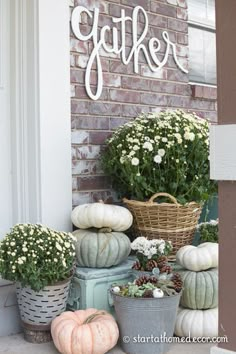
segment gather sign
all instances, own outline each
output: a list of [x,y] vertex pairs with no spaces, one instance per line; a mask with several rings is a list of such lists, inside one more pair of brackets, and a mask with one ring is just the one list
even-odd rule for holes
[[[88,96],[93,100],[97,100],[101,95],[103,87],[103,71],[100,54],[100,49],[102,49],[108,53],[113,53],[119,56],[124,65],[128,65],[133,59],[134,73],[139,74],[139,56],[141,51],[142,51],[150,70],[155,73],[164,67],[168,60],[171,49],[176,64],[183,73],[188,73],[188,71],[183,67],[178,59],[176,51],[176,45],[170,39],[167,31],[163,31],[162,34],[163,39],[166,44],[165,51],[161,60],[157,57],[157,53],[160,52],[161,46],[160,40],[154,37],[150,39],[146,45],[143,43],[148,32],[149,26],[149,22],[147,12],[140,6],[136,6],[133,10],[132,17],[126,15],[125,10],[121,9],[121,17],[112,17],[113,26],[105,25],[100,29],[100,34],[98,25],[99,21],[99,9],[95,8],[93,12],[89,11],[85,6],[78,6],[73,9],[71,20],[72,29],[75,36],[81,41],[85,41],[92,40],[93,44],[93,49],[89,57],[86,69],[85,78],[85,85]],[[84,12],[93,21],[90,33],[86,34],[81,33],[80,22],[81,16]],[[126,36],[126,27],[128,22],[131,22],[132,28],[132,46],[130,51],[127,55]],[[97,67],[97,85],[95,94],[92,91],[90,78],[91,76],[92,67],[96,61]],[[138,34],[138,23],[140,14],[144,16],[144,22],[141,34]],[[109,32],[112,37],[112,42],[108,45],[106,42],[106,37]],[[120,37],[119,35],[118,26],[120,26]]]

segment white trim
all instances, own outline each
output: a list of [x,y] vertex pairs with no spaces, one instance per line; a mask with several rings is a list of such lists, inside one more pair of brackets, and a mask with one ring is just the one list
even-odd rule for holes
[[71,229],[70,215],[72,207],[71,166],[71,136],[70,113],[70,57],[69,34],[69,7],[67,2],[63,0],[14,0],[13,7],[15,16],[12,20],[14,26],[13,43],[13,75],[15,79],[12,83],[12,103],[13,139],[14,143],[12,156],[13,160],[13,191],[15,208],[13,218],[14,223],[19,222],[40,222],[56,229],[67,230]]
[[236,352],[234,351],[228,350],[218,347],[214,346],[216,347],[212,347],[211,350],[211,352],[209,353],[214,354],[236,354]]
[[4,19],[3,6],[3,0],[0,0],[0,89],[2,89],[4,85],[3,82],[3,39],[4,41],[3,35],[4,37],[3,28],[4,27],[3,24]]
[[72,187],[71,164],[71,129],[70,106],[70,44],[69,40],[70,36],[69,29],[70,11],[67,0],[37,0],[38,18],[38,63],[39,83],[38,87],[39,99],[40,129],[40,151],[41,185],[41,215],[43,223],[55,228],[65,230],[71,230],[71,225],[70,216],[72,208]]
[[213,88],[217,88],[217,85],[204,83],[194,82],[190,81],[189,83],[190,85],[201,86]]
[[12,14],[14,14],[14,19],[12,22],[13,31],[12,36],[12,70],[14,78],[11,89],[12,103],[12,119],[13,131],[12,143],[13,147],[12,151],[13,171],[13,192],[15,209],[13,211],[13,217],[14,223],[27,221],[34,222],[40,221],[41,217],[40,198],[40,172],[39,141],[38,137],[39,131],[39,122],[37,98],[37,65],[37,37],[36,26],[37,22],[35,0],[17,0],[12,3]]
[[235,158],[236,144],[236,138],[235,140],[236,132],[236,124],[230,124],[228,125],[212,125],[210,129],[210,175],[211,179],[217,180],[234,181],[236,180],[236,162]]

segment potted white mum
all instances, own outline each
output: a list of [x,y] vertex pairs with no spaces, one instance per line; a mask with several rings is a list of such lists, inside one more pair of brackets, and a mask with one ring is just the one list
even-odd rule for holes
[[[24,327],[26,340],[32,341],[42,341],[50,339],[49,331],[52,319],[65,310],[75,258],[73,239],[71,234],[56,231],[39,224],[28,224],[18,224],[13,227],[0,244],[0,274],[4,279],[16,282],[17,296],[18,303],[23,327]],[[38,333],[36,336],[34,330]],[[41,332],[45,333],[45,337]]]

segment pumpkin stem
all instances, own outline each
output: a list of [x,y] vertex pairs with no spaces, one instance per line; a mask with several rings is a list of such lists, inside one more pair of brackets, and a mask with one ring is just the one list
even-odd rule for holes
[[111,233],[112,231],[112,229],[108,227],[104,227],[100,229],[97,231],[100,233]]
[[87,317],[83,323],[83,324],[87,324],[93,321],[93,319],[101,315],[106,315],[106,312],[102,311],[98,311],[94,313]]

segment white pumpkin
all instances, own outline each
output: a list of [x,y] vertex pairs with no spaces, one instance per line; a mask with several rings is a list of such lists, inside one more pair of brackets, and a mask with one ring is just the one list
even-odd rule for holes
[[218,243],[205,242],[196,247],[191,245],[183,246],[185,247],[180,248],[176,255],[176,262],[183,267],[187,269],[192,271],[196,271],[196,272],[218,267]]
[[108,227],[115,231],[124,231],[128,229],[132,225],[133,221],[133,217],[129,210],[124,207],[106,204],[102,202],[97,202],[99,203],[94,203],[81,205],[74,208],[72,212],[71,217],[72,223],[76,226],[81,229],[85,229],[93,227],[98,228]]
[[218,308],[205,310],[194,310],[179,308],[179,313],[178,311],[175,327],[175,334],[180,337],[186,337],[190,336],[190,338],[197,337],[218,337]]

